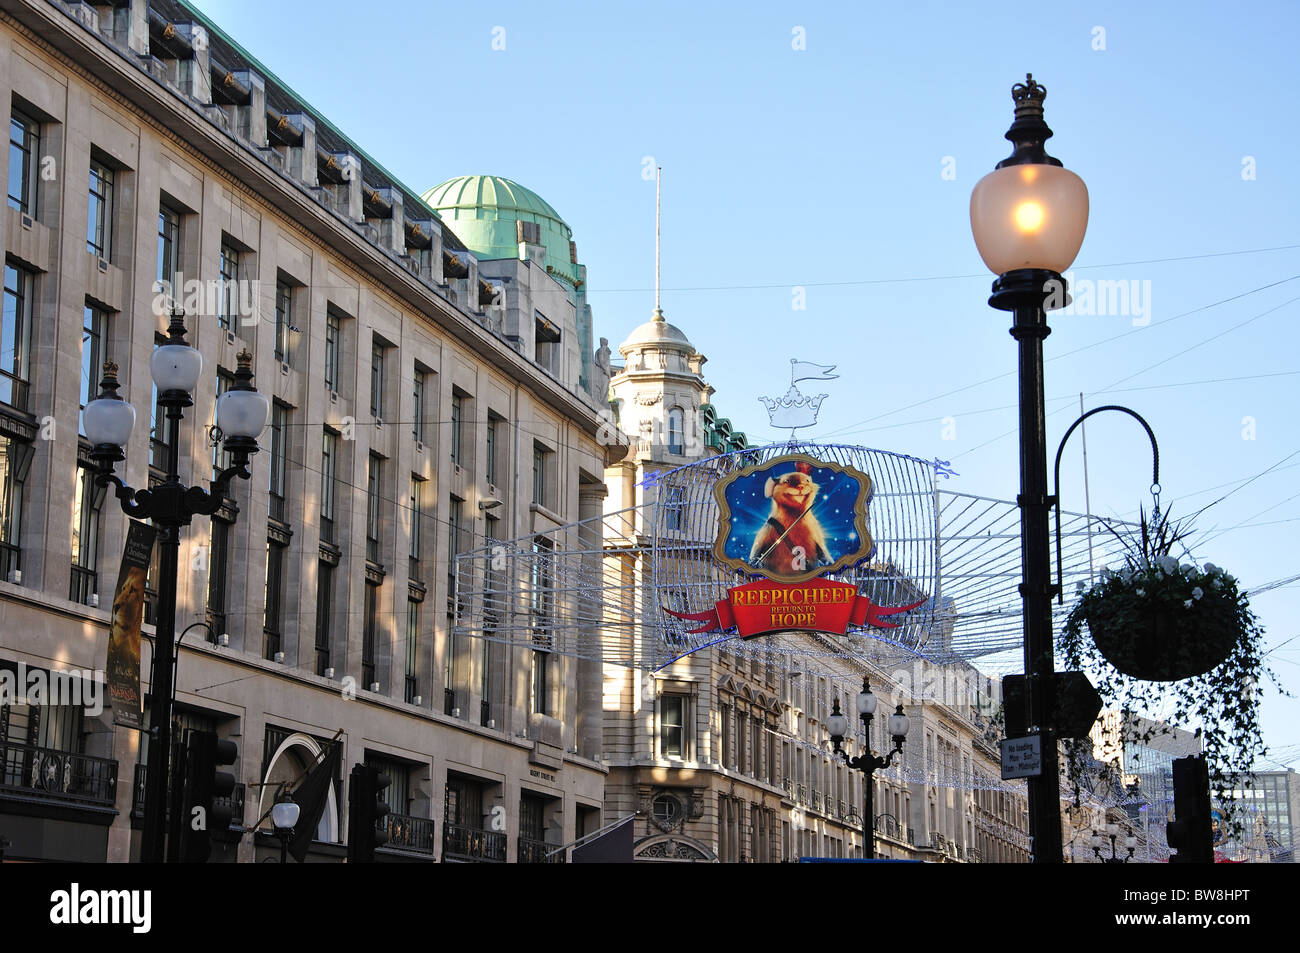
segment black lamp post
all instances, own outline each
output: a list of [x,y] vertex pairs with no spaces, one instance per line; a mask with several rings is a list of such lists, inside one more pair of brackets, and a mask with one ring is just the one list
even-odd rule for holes
[[1005,136],[1014,146],[1013,154],[977,183],[971,195],[970,212],[973,235],[982,259],[996,276],[989,305],[1015,315],[1011,333],[1018,343],[1019,355],[1021,557],[1025,672],[1027,677],[1025,725],[1041,740],[1041,775],[1029,778],[1029,824],[1034,862],[1063,862],[1056,739],[1052,730],[1055,696],[1051,598],[1055,594],[1050,565],[1049,513],[1053,500],[1048,494],[1045,421],[1043,339],[1050,333],[1045,312],[1069,304],[1063,275],[1079,251],[1087,226],[1088,196],[1083,180],[1045,152],[1044,143],[1053,133],[1042,118],[1046,89],[1027,75],[1026,82],[1014,84],[1015,120]]
[[151,720],[141,861],[163,862],[166,831],[165,817],[174,686],[175,624],[180,528],[189,525],[194,515],[210,515],[218,509],[233,478],[250,479],[249,456],[259,450],[257,440],[269,421],[270,401],[252,387],[251,355],[246,350],[239,355],[235,382],[218,400],[215,420],[233,464],[219,473],[206,491],[199,486],[185,487],[179,479],[179,429],[184,409],[193,405],[192,395],[202,371],[202,355],[185,342],[184,311],[172,309],[168,342],[156,348],[151,358],[151,374],[167,419],[166,478],[155,488],[135,490],[114,474],[114,464],[125,459],[124,451],[135,422],[135,409],[118,395],[117,364],[106,362],[99,396],[86,406],[83,417],[85,432],[92,445],[97,485],[112,485],[128,517],[152,520],[159,532],[159,606],[151,674]]
[[[1137,837],[1130,832],[1124,838],[1124,846],[1127,850],[1127,855],[1123,857],[1118,856],[1117,845],[1121,832],[1120,825],[1108,822],[1103,829],[1094,828],[1091,837],[1091,845],[1095,856],[1100,862],[1108,864],[1126,864],[1133,857],[1137,843]],[[1103,856],[1102,849],[1108,839],[1110,847],[1110,858]]]
[[876,756],[870,749],[870,729],[877,704],[877,697],[871,692],[868,679],[864,676],[862,690],[857,697],[857,708],[865,733],[864,751],[851,759],[842,745],[849,728],[849,717],[840,711],[838,697],[834,700],[832,713],[827,721],[834,750],[849,767],[862,771],[864,782],[864,816],[863,825],[864,859],[874,859],[874,824],[873,777],[876,770],[889,767],[896,755],[901,753],[911,723],[900,704],[890,717],[887,726],[895,747],[883,757]]

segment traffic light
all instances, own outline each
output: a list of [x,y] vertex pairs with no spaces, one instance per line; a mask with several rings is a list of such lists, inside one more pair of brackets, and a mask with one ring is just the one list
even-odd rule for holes
[[177,820],[182,830],[182,859],[186,862],[200,863],[208,861],[211,851],[211,836],[214,831],[223,832],[228,829],[233,816],[229,802],[236,783],[232,774],[219,768],[234,764],[238,758],[238,748],[233,740],[218,738],[215,732],[193,730],[189,732],[188,759],[186,774],[188,791],[185,815]]
[[383,794],[391,781],[371,765],[356,764],[351,772],[349,790],[348,863],[373,863],[375,859],[375,850],[388,842],[386,818],[390,812],[389,805],[383,799]]
[[1213,863],[1212,811],[1209,789],[1209,774],[1204,755],[1176,759],[1172,762],[1174,794],[1174,818],[1167,823],[1166,838],[1169,846],[1178,852],[1170,857],[1170,863]]

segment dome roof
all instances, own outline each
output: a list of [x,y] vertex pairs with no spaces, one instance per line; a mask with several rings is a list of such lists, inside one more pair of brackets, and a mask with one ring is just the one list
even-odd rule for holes
[[505,177],[486,175],[466,175],[451,179],[426,191],[421,198],[436,209],[494,209],[500,212],[512,211],[530,213],[548,218],[567,229],[567,225],[553,207],[533,191]]
[[620,353],[625,354],[640,347],[653,346],[666,346],[693,353],[695,349],[684,333],[678,328],[664,320],[661,309],[656,309],[652,320],[637,327],[619,347]]
[[519,246],[515,222],[522,221],[535,223],[539,226],[541,243],[546,249],[547,272],[575,287],[579,279],[578,265],[572,261],[571,247],[572,230],[553,207],[533,191],[507,178],[489,175],[468,175],[451,179],[423,192],[421,199],[437,212],[445,224],[474,253],[484,260],[518,258]]

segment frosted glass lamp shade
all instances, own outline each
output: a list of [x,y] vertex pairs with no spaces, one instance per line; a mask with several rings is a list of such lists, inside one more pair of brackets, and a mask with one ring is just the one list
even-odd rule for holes
[[978,250],[987,267],[997,276],[1019,269],[1042,269],[1060,273],[1068,269],[1077,256],[1086,232],[1089,209],[1088,190],[1079,176],[1064,167],[1031,163],[1005,166],[986,175],[975,185],[970,202],[971,227]]
[[857,694],[857,708],[859,715],[874,716],[877,705],[877,697],[867,689]]
[[910,728],[910,719],[904,714],[900,705],[897,709],[895,714],[890,716],[888,722],[888,728],[890,735],[893,739],[898,740],[905,738]]
[[272,819],[274,827],[280,830],[288,830],[296,827],[300,814],[301,806],[292,800],[282,800],[276,802],[271,809]]
[[848,717],[837,711],[827,718],[827,727],[832,737],[842,738],[847,735],[849,722]]
[[194,392],[202,371],[203,361],[201,353],[196,349],[183,344],[165,344],[156,348],[151,356],[151,377],[160,392],[171,391]]
[[253,390],[231,389],[222,394],[217,403],[216,424],[224,438],[241,437],[256,439],[261,436],[270,421],[271,405],[268,397]]
[[136,415],[134,407],[117,397],[101,398],[88,402],[83,412],[83,424],[86,435],[92,446],[110,445],[124,448],[129,441],[135,423]]

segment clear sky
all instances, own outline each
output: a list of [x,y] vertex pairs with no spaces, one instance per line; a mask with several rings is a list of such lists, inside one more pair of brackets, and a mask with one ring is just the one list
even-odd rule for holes
[[[1047,87],[1048,149],[1088,183],[1092,215],[1074,278],[1134,282],[1142,304],[1123,314],[1054,315],[1046,350],[1050,447],[1084,406],[1121,402],[1144,414],[1159,436],[1164,500],[1185,515],[1236,489],[1200,517],[1197,553],[1256,587],[1300,573],[1294,539],[1300,531],[1300,329],[1300,138],[1296,123],[1298,5],[1263,1],[1243,8],[1211,3],[966,4],[440,3],[196,0],[204,12],[416,192],[460,174],[493,173],[520,181],[547,199],[572,227],[588,276],[597,332],[615,347],[653,308],[654,184],[642,171],[663,164],[663,309],[705,355],[719,410],[759,443],[775,436],[756,397],[785,391],[790,357],[840,366],[813,436],[952,461],[952,489],[1013,500],[1017,487],[1015,347],[1006,315],[987,308],[988,276],[970,237],[967,202],[974,183],[1009,151],[1010,86],[1029,71]],[[1088,422],[1088,454],[1093,511],[1131,516],[1149,499],[1150,454],[1139,426],[1119,414]],[[1273,667],[1291,689],[1300,689],[1300,637],[1300,582],[1253,600],[1269,631]],[[1300,702],[1267,694],[1264,736],[1283,761],[1300,765]],[[1065,507],[1083,510],[1078,444],[1066,456]]]

